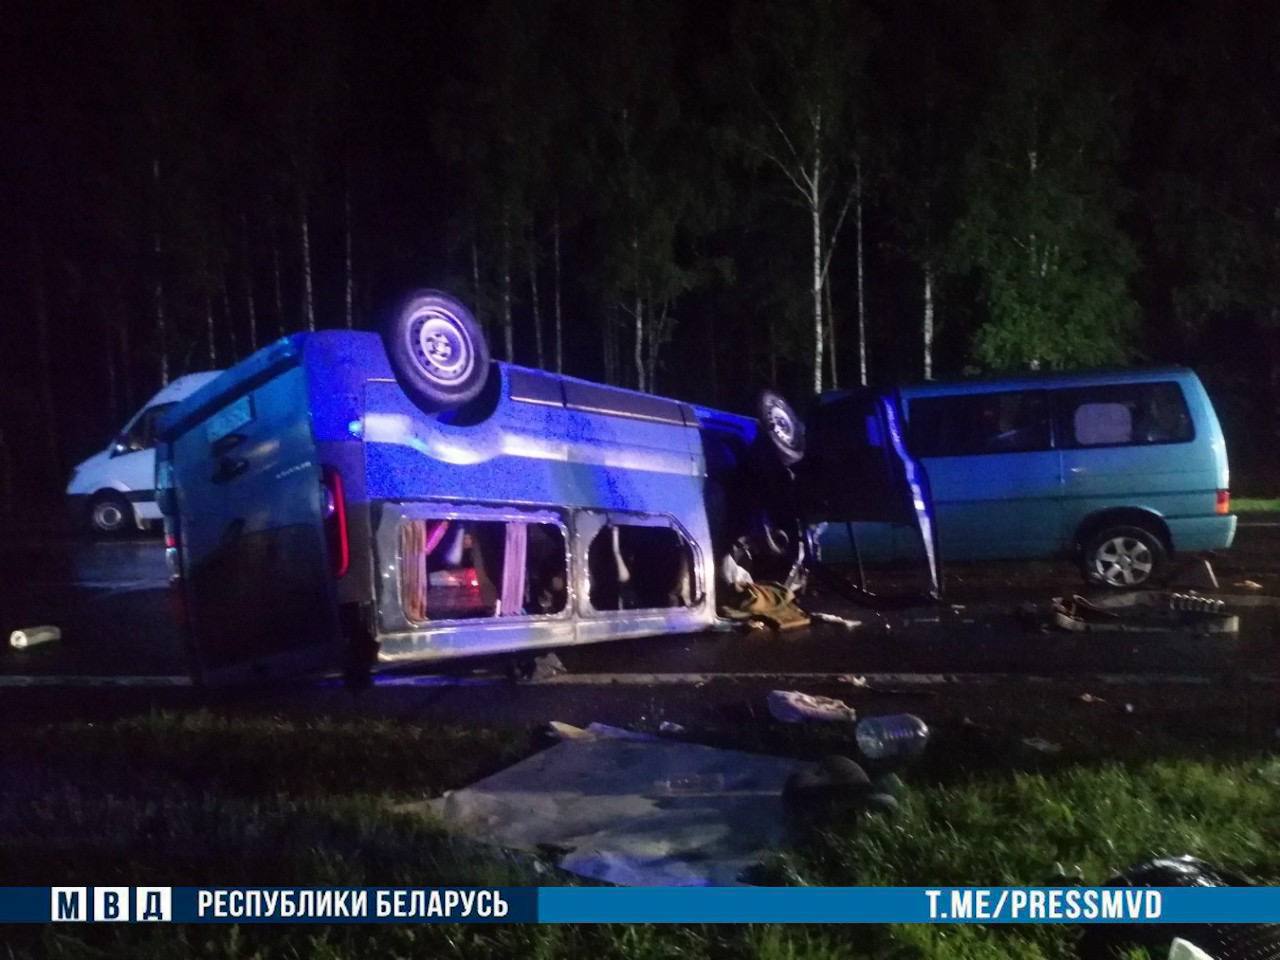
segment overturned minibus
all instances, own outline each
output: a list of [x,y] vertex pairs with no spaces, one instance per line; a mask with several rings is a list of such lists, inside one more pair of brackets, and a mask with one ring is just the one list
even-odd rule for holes
[[[808,516],[795,468],[803,461],[802,422],[777,396],[766,395],[759,420],[491,360],[481,332],[465,306],[444,294],[428,290],[408,297],[383,333],[326,331],[288,336],[252,355],[170,410],[158,428],[157,497],[165,518],[166,547],[198,681],[206,684],[346,669],[351,676],[375,666],[496,654],[517,654],[613,639],[705,630],[717,624],[717,560],[732,549],[796,567],[803,559]],[[878,518],[921,515],[903,450],[891,448],[892,409],[869,404],[869,419],[851,424],[866,443],[866,424],[879,423],[883,455],[863,471],[895,495],[871,508]],[[822,510],[864,520],[867,497],[831,495],[829,479]],[[856,486],[858,473],[843,465],[839,475]]]

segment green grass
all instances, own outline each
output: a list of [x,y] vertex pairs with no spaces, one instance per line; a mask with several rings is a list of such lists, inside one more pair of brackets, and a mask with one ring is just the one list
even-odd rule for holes
[[1280,511],[1280,499],[1232,497],[1232,511],[1237,513],[1252,512],[1265,512]]
[[[448,727],[368,720],[302,722],[268,717],[229,719],[201,712],[95,724],[75,723],[5,728],[0,745],[0,873],[6,884],[76,883],[421,885],[573,882],[543,865],[452,837],[433,821],[391,812],[393,802],[435,795],[504,766],[537,747],[534,731]],[[1269,780],[1278,761],[1269,755],[1170,745],[1162,759],[1016,755],[998,743],[986,756],[943,738],[926,763],[908,773],[910,788],[898,818],[841,822],[806,836],[769,866],[780,882],[815,884],[1018,884],[1051,882],[1055,864],[1080,868],[1088,882],[1100,882],[1118,867],[1156,853],[1195,854],[1280,883],[1280,793]],[[775,960],[1074,957],[1077,929],[1052,926],[1020,928],[717,926],[454,927],[428,926],[103,927],[10,929],[0,937],[12,957],[307,958],[427,957],[760,958]],[[804,730],[763,726],[749,745],[804,755],[831,749],[825,731],[806,743]]]

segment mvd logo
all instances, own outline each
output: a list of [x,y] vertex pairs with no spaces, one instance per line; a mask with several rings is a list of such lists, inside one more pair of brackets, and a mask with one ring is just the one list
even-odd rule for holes
[[172,917],[172,887],[152,887],[96,886],[94,887],[51,887],[50,916],[51,921],[94,922],[169,922]]

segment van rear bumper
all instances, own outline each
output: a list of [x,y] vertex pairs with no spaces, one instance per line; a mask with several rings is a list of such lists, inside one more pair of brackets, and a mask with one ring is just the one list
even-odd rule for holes
[[1196,551],[1224,549],[1230,547],[1234,539],[1238,519],[1236,515],[1177,518],[1167,518],[1174,549],[1178,551]]

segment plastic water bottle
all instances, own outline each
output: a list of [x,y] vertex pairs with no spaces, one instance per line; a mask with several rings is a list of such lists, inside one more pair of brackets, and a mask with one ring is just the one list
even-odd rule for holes
[[61,631],[57,626],[49,625],[42,625],[15,630],[10,634],[10,645],[15,649],[22,649],[61,639]]
[[929,732],[926,722],[911,714],[866,717],[858,722],[855,731],[855,738],[859,749],[865,758],[874,760],[900,759],[914,756],[922,752],[928,740]]

